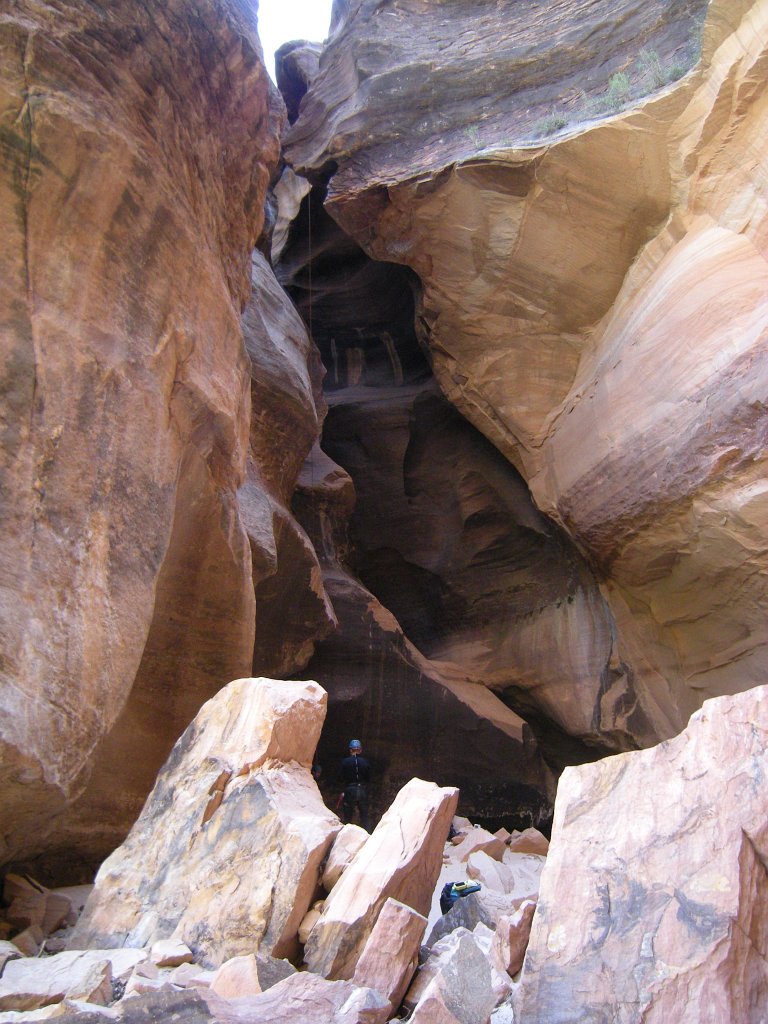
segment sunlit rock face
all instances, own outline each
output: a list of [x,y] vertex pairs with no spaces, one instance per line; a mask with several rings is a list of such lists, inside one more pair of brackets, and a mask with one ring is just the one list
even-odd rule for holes
[[[198,10],[184,3],[61,6],[23,1],[4,14],[0,28],[1,212],[4,243],[0,260],[3,398],[0,467],[3,525],[0,553],[2,675],[0,861],[35,855],[52,829],[49,860],[98,860],[126,833],[172,744],[205,700],[230,678],[251,675],[254,654],[255,592],[289,560],[307,593],[306,629],[270,648],[256,623],[258,658],[265,666],[303,664],[312,652],[307,635],[327,631],[329,617],[314,556],[286,510],[293,481],[318,428],[307,336],[265,265],[251,266],[251,250],[262,229],[265,191],[277,159],[284,110],[262,66],[254,5],[225,0]],[[259,313],[246,317],[247,350],[240,315],[252,291]],[[279,415],[265,396],[280,381],[282,401]],[[279,467],[273,464],[278,445],[288,453]],[[63,823],[60,812],[77,800]]]
[[442,4],[367,2],[337,5],[336,26],[289,137],[288,157],[298,172],[330,176],[326,209],[373,257],[410,266],[422,283],[414,322],[444,395],[521,471],[540,509],[566,529],[593,566],[610,613],[615,665],[632,678],[641,724],[634,736],[642,743],[676,732],[705,696],[752,687],[765,674],[766,650],[765,343],[768,314],[765,49],[767,12],[765,3],[713,1],[702,30],[703,3],[583,4],[467,4],[451,10],[451,28]]

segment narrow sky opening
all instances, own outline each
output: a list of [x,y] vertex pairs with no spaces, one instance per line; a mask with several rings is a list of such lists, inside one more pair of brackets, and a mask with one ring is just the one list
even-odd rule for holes
[[274,53],[284,43],[292,40],[303,39],[315,42],[323,42],[327,35],[330,23],[332,0],[259,0],[258,11],[259,33],[263,48],[266,67],[274,82],[275,78]]

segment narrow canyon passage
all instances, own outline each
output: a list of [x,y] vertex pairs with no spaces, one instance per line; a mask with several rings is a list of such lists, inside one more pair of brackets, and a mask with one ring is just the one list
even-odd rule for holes
[[[351,477],[355,504],[337,521],[342,558],[334,550],[324,561],[324,580],[340,626],[318,644],[305,674],[322,680],[330,695],[329,715],[319,750],[320,761],[333,766],[349,736],[362,734],[375,765],[374,805],[381,812],[407,778],[421,773],[462,789],[462,810],[476,819],[521,824],[542,823],[549,815],[552,769],[601,756],[610,749],[632,749],[644,725],[632,702],[628,670],[613,657],[614,623],[591,570],[564,532],[538,511],[520,474],[443,396],[415,331],[421,284],[409,268],[371,260],[323,210],[324,187],[318,185],[303,200],[275,270],[311,330],[325,366],[323,389],[328,408],[322,434],[322,450]],[[605,727],[599,703],[618,678],[626,689],[623,724]],[[294,509],[320,551],[325,547],[307,495],[294,499]]]

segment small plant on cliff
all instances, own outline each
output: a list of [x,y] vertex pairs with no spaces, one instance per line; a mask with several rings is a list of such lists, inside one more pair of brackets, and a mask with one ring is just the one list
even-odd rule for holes
[[670,80],[668,70],[663,65],[658,53],[653,50],[644,50],[640,51],[638,62],[643,86],[647,85],[651,89],[656,89],[660,88]]
[[550,135],[567,126],[569,120],[566,115],[553,109],[550,113],[539,119],[533,126],[533,134],[537,136],[541,135],[546,136]]
[[472,143],[476,146],[479,144],[479,130],[476,125],[468,126],[464,129],[465,133]]
[[631,90],[631,81],[629,75],[624,72],[618,72],[611,77],[605,99],[606,104],[608,108],[615,111],[620,109],[629,99]]

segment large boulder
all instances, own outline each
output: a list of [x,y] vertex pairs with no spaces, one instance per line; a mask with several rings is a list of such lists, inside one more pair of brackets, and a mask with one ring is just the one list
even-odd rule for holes
[[186,943],[203,966],[216,966],[233,957],[260,951],[278,957],[294,955],[298,949],[296,932],[320,882],[321,866],[341,822],[324,806],[309,770],[325,712],[326,694],[316,683],[243,678],[230,684],[205,705],[177,743],[127,840],[103,865],[71,941],[71,948],[151,945],[159,939],[176,938]]
[[396,1013],[418,963],[420,945],[428,919],[411,908],[393,899],[388,899],[384,904],[356,965],[353,980],[357,985],[373,989],[383,994],[388,1000],[390,1013]]
[[452,788],[442,788],[419,779],[413,779],[403,788],[366,843],[340,878],[325,902],[322,913],[309,936],[305,949],[305,958],[310,970],[329,978],[350,978],[387,899],[392,899],[405,904],[426,917],[441,864],[443,847],[458,798],[458,791]]
[[766,921],[768,838],[768,793],[764,784],[768,768],[765,739],[768,728],[768,686],[707,702],[680,736],[651,750],[611,757],[591,765],[567,769],[559,784],[552,838],[516,1005],[516,1015],[527,1024],[560,1024],[588,1020],[613,1020],[628,1024],[717,1024],[754,1024],[763,1019],[768,992],[768,926]]

